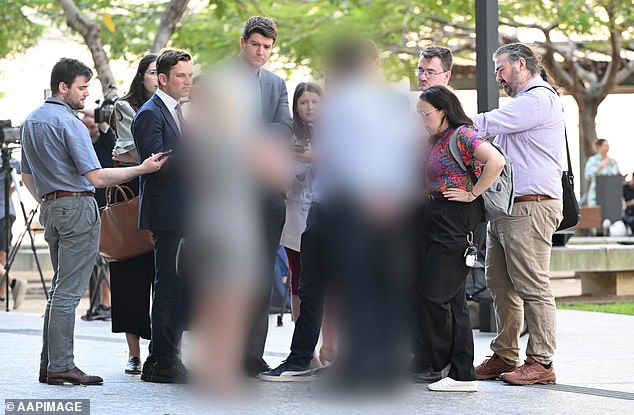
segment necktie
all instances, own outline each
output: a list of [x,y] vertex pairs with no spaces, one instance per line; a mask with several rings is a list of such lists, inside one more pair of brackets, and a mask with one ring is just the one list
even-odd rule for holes
[[181,131],[181,134],[184,135],[186,130],[186,122],[182,112],[182,108],[181,103],[178,103],[175,107],[176,112]]

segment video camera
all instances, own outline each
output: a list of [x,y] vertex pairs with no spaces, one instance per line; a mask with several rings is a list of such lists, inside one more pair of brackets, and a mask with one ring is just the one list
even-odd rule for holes
[[115,97],[113,98],[108,98],[104,99],[103,103],[100,104],[100,99],[94,102],[99,105],[94,111],[94,119],[97,124],[104,122],[109,123],[112,114],[114,110],[114,103],[119,97]]
[[19,144],[21,137],[21,126],[12,127],[12,123],[11,120],[0,120],[0,143],[15,144]]

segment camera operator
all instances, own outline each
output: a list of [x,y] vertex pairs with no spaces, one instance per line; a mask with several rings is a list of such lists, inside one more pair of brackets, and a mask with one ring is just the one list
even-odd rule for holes
[[[2,159],[0,157],[0,271],[4,276],[4,268],[7,262],[6,253],[7,248],[5,238],[8,226],[9,230],[9,244],[12,238],[11,229],[16,217],[12,199],[9,200],[9,211],[7,216],[5,209],[5,173]],[[13,310],[18,309],[24,301],[27,289],[27,281],[22,279],[10,279],[10,285],[13,302]],[[6,281],[3,277],[0,283],[0,304],[6,300],[3,296],[6,291],[5,285]],[[10,165],[20,174],[20,162],[14,158],[10,158]],[[15,191],[14,184],[10,188],[9,195]]]

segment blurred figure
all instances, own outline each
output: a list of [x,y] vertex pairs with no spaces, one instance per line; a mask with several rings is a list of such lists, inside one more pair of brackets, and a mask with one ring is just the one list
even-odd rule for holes
[[191,112],[195,135],[189,148],[190,167],[188,178],[196,192],[192,192],[189,207],[186,252],[186,263],[195,284],[195,302],[193,328],[193,360],[192,371],[198,387],[207,393],[234,393],[239,386],[243,374],[245,348],[253,315],[259,304],[262,268],[270,262],[266,238],[266,225],[259,209],[261,193],[264,189],[282,191],[287,188],[291,175],[289,149],[274,136],[266,136],[259,127],[257,109],[250,98],[250,88],[243,75],[228,68],[216,68],[199,83],[197,98]]
[[[121,261],[110,262],[112,302],[112,331],[116,333],[125,333],[128,350],[128,359],[124,372],[128,374],[140,374],[142,369],[140,345],[140,338],[151,339],[150,318],[150,295],[154,277],[154,253],[150,252],[140,256]],[[116,144],[111,156],[117,166],[129,166],[137,164],[137,153],[131,129],[133,119],[140,107],[156,92],[158,85],[156,66],[157,54],[148,54],[141,59],[127,93],[120,99],[115,102],[112,123],[116,133]],[[139,180],[136,178],[123,185],[130,188],[135,195],[139,195]]]
[[598,139],[595,144],[595,146],[597,153],[589,158],[586,163],[585,172],[585,178],[588,184],[587,197],[587,206],[597,206],[596,195],[596,175],[620,175],[618,164],[615,159],[608,157],[609,147],[608,141],[604,139]]
[[315,177],[313,189],[313,202],[308,215],[306,230],[302,236],[302,273],[299,286],[300,312],[294,332],[290,355],[280,366],[259,376],[263,379],[272,381],[305,379],[311,375],[310,363],[318,339],[323,307],[323,292],[331,293],[341,335],[340,354],[331,372],[340,383],[350,386],[373,385],[389,385],[405,372],[407,364],[407,292],[411,283],[405,226],[415,189],[416,163],[414,119],[407,112],[407,99],[391,91],[381,80],[378,49],[370,40],[342,38],[331,44],[328,53],[326,78],[328,98],[317,126],[313,147],[315,152]]
[[[470,119],[466,116],[457,97],[445,87],[435,86],[422,91],[416,110],[424,120],[427,130],[431,137],[431,146],[426,165],[429,203],[424,207],[422,239],[422,274],[420,284],[420,319],[423,339],[429,353],[434,372],[440,372],[448,366],[447,376],[427,386],[431,391],[477,391],[473,362],[474,350],[472,330],[466,301],[465,282],[471,266],[465,263],[465,251],[472,247],[475,253],[484,242],[485,226],[483,201],[479,196],[489,188],[504,167],[504,158],[490,143],[478,137]],[[474,183],[469,173],[463,170],[450,154],[449,141],[455,133],[458,148],[465,165],[471,166],[478,179]]]
[[143,366],[141,379],[148,382],[167,383],[186,383],[187,374],[179,352],[179,346],[187,317],[188,302],[185,279],[178,275],[176,269],[176,253],[184,231],[185,211],[183,205],[185,197],[185,163],[182,153],[182,144],[188,129],[182,114],[181,99],[189,97],[193,75],[192,56],[185,51],[166,49],[156,59],[156,69],[159,86],[154,95],[141,106],[134,117],[131,128],[139,160],[153,154],[173,153],[169,158],[164,169],[154,174],[140,176],[139,228],[151,231],[153,235],[155,268],[153,300],[151,314],[151,340],[149,354]]
[[632,233],[634,233],[634,173],[632,173],[630,180],[623,184],[623,197],[625,201],[625,210],[623,218],[623,222],[631,228]]

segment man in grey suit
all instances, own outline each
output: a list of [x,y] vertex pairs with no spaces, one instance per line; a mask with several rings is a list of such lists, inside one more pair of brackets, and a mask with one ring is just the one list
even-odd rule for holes
[[[253,81],[255,106],[259,113],[263,136],[290,140],[292,132],[286,85],[283,79],[262,67],[268,61],[277,36],[275,23],[271,19],[261,16],[253,16],[245,23],[240,40],[240,54],[237,62],[245,71],[247,82]],[[284,194],[275,189],[263,189],[260,208],[265,232],[266,266],[263,270],[255,301],[254,309],[245,352],[244,368],[249,377],[271,369],[262,357],[268,329],[268,313],[274,265],[285,217]]]

